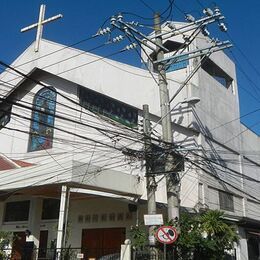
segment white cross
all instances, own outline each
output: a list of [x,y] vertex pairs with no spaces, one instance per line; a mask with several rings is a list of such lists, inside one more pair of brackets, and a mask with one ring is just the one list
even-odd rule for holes
[[62,18],[62,14],[58,14],[58,15],[52,17],[45,20],[44,21],[45,9],[46,6],[42,4],[40,7],[40,11],[39,16],[38,23],[36,23],[22,29],[21,28],[21,32],[25,32],[29,30],[33,29],[37,27],[37,31],[35,45],[35,52],[38,52],[41,38],[42,38],[43,26],[45,24],[52,21],[56,20],[60,18]]

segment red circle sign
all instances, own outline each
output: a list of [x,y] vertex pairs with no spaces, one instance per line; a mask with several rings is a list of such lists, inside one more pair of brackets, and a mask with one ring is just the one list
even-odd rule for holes
[[158,241],[164,244],[170,244],[175,242],[178,236],[176,229],[170,226],[163,226],[159,228],[156,233],[156,237]]

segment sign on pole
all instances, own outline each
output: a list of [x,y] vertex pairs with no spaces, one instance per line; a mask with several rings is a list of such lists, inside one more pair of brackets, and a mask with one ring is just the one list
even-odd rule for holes
[[149,226],[158,225],[163,225],[163,218],[162,214],[150,214],[148,215],[144,215],[144,221],[145,225]]
[[170,226],[163,226],[159,228],[156,233],[156,237],[158,241],[164,244],[171,244],[175,242],[178,236],[176,229]]
[[84,254],[82,253],[77,253],[77,259],[83,259],[84,258]]

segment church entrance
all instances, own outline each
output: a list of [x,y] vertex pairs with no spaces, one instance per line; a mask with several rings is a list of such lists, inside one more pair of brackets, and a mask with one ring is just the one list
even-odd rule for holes
[[48,236],[48,230],[44,230],[40,231],[39,248],[38,255],[38,259],[46,259],[47,254],[47,250]]
[[22,256],[24,249],[26,241],[26,237],[25,232],[14,232],[14,235],[15,239],[13,243],[12,250],[12,255],[11,259],[14,260],[19,260],[23,257]]
[[105,228],[103,229],[83,229],[82,232],[82,253],[84,253],[84,259],[87,260],[96,260],[101,257],[107,255],[116,254],[120,254],[121,243],[122,244],[123,244],[125,239],[125,228]]

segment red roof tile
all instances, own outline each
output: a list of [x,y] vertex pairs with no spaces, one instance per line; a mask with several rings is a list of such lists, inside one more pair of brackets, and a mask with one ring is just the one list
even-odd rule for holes
[[8,170],[13,169],[19,168],[19,166],[22,167],[28,167],[33,165],[35,165],[24,161],[18,160],[10,160],[0,155],[0,171]]
[[27,167],[35,165],[34,164],[27,162],[19,160],[11,160],[20,166],[23,167]]
[[3,170],[7,170],[17,168],[13,165],[15,164],[13,164],[7,160],[1,157],[0,158],[0,171]]

